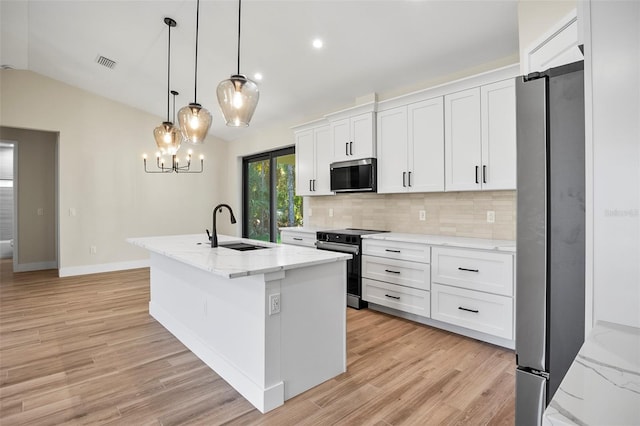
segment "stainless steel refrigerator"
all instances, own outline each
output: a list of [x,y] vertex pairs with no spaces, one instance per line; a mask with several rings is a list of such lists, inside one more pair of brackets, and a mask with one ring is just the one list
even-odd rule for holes
[[550,401],[584,341],[585,297],[585,157],[584,87],[583,61],[518,78],[516,82],[517,151],[516,356],[516,424],[520,426],[541,425],[543,411]]

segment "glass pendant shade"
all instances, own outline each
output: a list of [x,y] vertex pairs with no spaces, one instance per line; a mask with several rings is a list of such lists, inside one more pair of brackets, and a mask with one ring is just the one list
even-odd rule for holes
[[196,103],[190,103],[189,105],[182,108],[178,111],[178,120],[180,129],[184,137],[185,141],[194,144],[202,144],[207,134],[212,122],[212,115],[207,109]]
[[225,80],[220,83],[217,88],[217,98],[223,115],[226,121],[227,126],[236,127],[247,127],[252,117],[257,105],[259,98],[259,92],[257,84],[251,80],[240,74],[236,74]]
[[183,137],[179,129],[170,122],[164,122],[155,128],[153,132],[157,147],[162,154],[175,155],[180,148]]

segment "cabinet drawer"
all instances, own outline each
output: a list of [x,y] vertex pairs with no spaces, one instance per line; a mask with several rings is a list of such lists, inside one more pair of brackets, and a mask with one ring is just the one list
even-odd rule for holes
[[362,278],[363,299],[369,302],[425,317],[430,317],[430,292],[423,290],[419,290],[373,280],[366,278]]
[[431,253],[430,246],[422,244],[403,242],[390,241],[367,239],[363,239],[363,254],[368,255],[395,259],[425,263],[430,263],[430,255]]
[[368,278],[425,290],[430,290],[430,265],[422,263],[404,261],[364,255],[362,258],[362,276]]
[[432,281],[436,283],[452,285],[459,287],[509,296],[513,296],[513,256],[510,254],[469,250],[434,247],[432,251]]
[[296,245],[308,247],[315,247],[316,237],[316,233],[311,233],[291,231],[281,231],[281,242],[284,244]]
[[431,288],[432,296],[432,318],[444,322],[464,327],[485,333],[508,339],[513,339],[513,298],[479,292],[453,287],[433,284]]

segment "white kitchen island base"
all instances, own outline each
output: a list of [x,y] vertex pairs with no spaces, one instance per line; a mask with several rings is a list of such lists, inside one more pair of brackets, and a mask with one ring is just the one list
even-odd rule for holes
[[[284,401],[346,371],[346,261],[341,260],[233,278],[221,276],[152,251],[150,255],[151,280],[150,314],[259,410],[264,413],[282,405]],[[270,314],[270,296],[279,294],[280,312]]]

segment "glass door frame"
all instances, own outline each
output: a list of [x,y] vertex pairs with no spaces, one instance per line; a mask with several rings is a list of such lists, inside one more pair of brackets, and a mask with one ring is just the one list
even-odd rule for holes
[[276,215],[277,209],[277,158],[282,156],[295,154],[295,145],[245,157],[243,158],[242,173],[242,205],[243,209],[242,232],[243,238],[248,238],[250,217],[249,212],[249,201],[248,196],[249,190],[248,186],[249,182],[249,178],[248,174],[249,170],[248,165],[253,162],[269,160],[269,183],[270,187],[269,194],[270,222],[269,226],[270,242],[276,242],[278,235],[278,223]]

